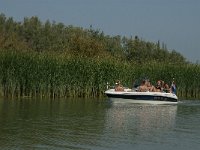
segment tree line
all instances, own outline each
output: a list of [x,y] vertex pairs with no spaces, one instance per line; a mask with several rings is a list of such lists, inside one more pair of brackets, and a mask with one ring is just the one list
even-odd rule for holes
[[67,26],[62,23],[50,22],[49,20],[42,22],[38,17],[34,16],[29,18],[25,17],[23,21],[19,22],[15,21],[12,17],[6,17],[5,14],[0,14],[0,49],[8,51],[19,51],[43,53],[52,53],[61,54],[69,57],[74,56],[72,57],[97,58],[106,58],[126,62],[141,64],[141,63],[158,62],[166,63],[175,64],[187,63],[185,58],[181,54],[174,50],[168,50],[166,44],[160,44],[160,41],[155,43],[147,41],[141,39],[137,36],[133,37],[119,36],[121,35],[113,36],[107,35],[102,31],[91,28],[85,29],[81,27],[77,27],[70,25]]

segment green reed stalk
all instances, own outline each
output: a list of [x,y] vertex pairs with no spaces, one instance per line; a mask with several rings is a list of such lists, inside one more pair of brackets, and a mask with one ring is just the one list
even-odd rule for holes
[[144,65],[127,63],[114,60],[103,59],[75,58],[69,58],[57,55],[57,56],[45,53],[37,54],[39,53],[24,53],[3,51],[0,55],[0,96],[15,97],[37,97],[41,98],[46,97],[50,98],[65,97],[100,97],[104,96],[104,92],[106,89],[106,83],[108,82],[113,86],[116,80],[120,80],[124,86],[132,87],[132,82],[138,79],[141,80],[146,77],[150,79],[153,84],[155,84],[157,80],[161,79],[170,84],[174,77],[178,88],[178,96],[181,98],[195,99],[200,98],[200,65],[189,64],[180,66],[169,64],[159,64],[152,62]]

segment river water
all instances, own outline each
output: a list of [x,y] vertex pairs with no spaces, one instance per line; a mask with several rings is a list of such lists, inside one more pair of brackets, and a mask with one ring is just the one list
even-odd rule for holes
[[86,100],[81,99],[71,100],[44,100],[26,99],[18,100],[0,99],[0,149],[4,150],[33,149],[43,150],[50,149],[56,150],[69,149],[87,149],[95,149],[99,150],[108,149],[128,149],[141,150],[145,149],[152,150],[189,150],[196,150],[200,148],[200,101],[182,101],[177,105],[155,105],[123,103],[112,103],[106,100]]

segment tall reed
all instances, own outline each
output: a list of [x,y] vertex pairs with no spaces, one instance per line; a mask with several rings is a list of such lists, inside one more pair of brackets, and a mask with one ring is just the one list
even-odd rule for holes
[[37,53],[9,52],[3,51],[0,55],[0,96],[15,97],[23,97],[27,96],[32,97],[47,97],[51,98],[62,97],[99,97],[104,96],[104,92],[106,89],[106,83],[114,84],[116,80],[121,80],[124,86],[131,87],[133,82],[138,79],[149,78],[154,85],[157,80],[161,79],[170,84],[174,77],[177,84],[178,90],[178,96],[181,98],[195,99],[200,98],[200,65],[190,64],[180,66],[169,64],[148,63],[144,65],[126,63],[114,60],[104,59],[72,58],[68,58],[64,56],[59,56],[43,53],[39,54]]

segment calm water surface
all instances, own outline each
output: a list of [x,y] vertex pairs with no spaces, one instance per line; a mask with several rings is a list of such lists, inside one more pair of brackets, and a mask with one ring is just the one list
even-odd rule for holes
[[156,150],[174,150],[198,150],[200,146],[200,101],[183,101],[176,105],[152,105],[142,104],[110,103],[109,101],[97,100],[84,100],[80,99],[76,100],[36,100],[30,99],[16,100],[0,99],[0,149],[6,150],[15,149],[54,149],[58,150],[67,149],[95,149],[99,150],[108,149],[132,149],[137,150],[141,149]]

